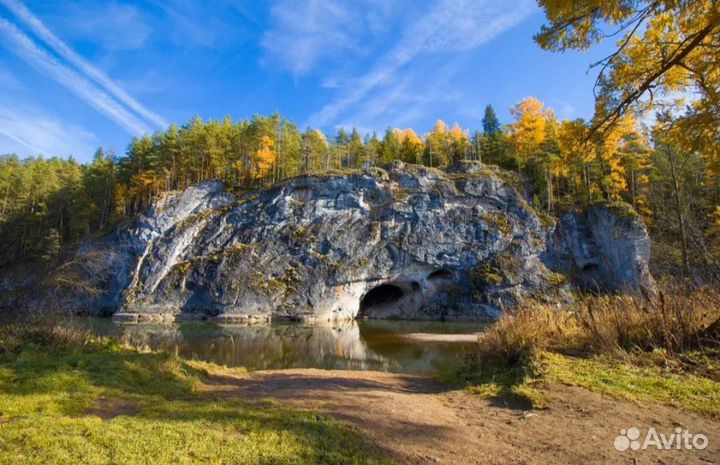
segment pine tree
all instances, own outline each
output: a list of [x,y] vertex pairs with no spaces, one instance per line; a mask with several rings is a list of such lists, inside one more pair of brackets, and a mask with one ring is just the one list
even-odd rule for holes
[[416,134],[414,130],[408,128],[406,129],[395,129],[394,132],[400,147],[396,157],[404,162],[410,163],[421,164],[425,145],[422,139]]
[[348,156],[346,167],[351,168],[359,168],[363,167],[363,163],[366,156],[365,144],[362,138],[356,128],[353,128],[349,139],[347,148]]
[[460,161],[468,159],[471,148],[470,141],[467,132],[463,130],[457,122],[448,132],[449,138],[449,143],[450,159],[452,163],[457,163]]
[[486,138],[490,139],[494,139],[498,137],[502,132],[502,127],[492,106],[488,104],[485,109],[484,114],[482,121],[483,130],[483,134]]
[[340,128],[335,138],[333,146],[334,155],[337,159],[339,163],[336,167],[350,167],[351,163],[350,162],[350,137],[344,128]]
[[277,156],[277,154],[274,149],[275,141],[269,136],[263,135],[260,143],[260,147],[256,152],[254,162],[254,168],[252,174],[254,178],[262,183],[269,177],[272,172]]
[[552,112],[544,108],[544,104],[534,97],[528,97],[511,109],[511,113],[516,121],[509,126],[509,137],[513,149],[512,153],[517,166],[522,169],[527,165],[529,161],[539,153],[546,136],[546,127],[548,119],[552,116]]
[[303,136],[303,154],[302,173],[313,173],[327,171],[335,167],[332,162],[332,153],[324,134],[317,130],[308,128]]
[[383,145],[381,141],[378,139],[377,135],[374,131],[366,143],[367,163],[367,167],[371,167],[377,165],[382,159],[382,149]]
[[382,141],[381,160],[382,164],[389,164],[394,160],[399,159],[400,155],[400,142],[398,139],[396,131],[392,128],[388,128]]
[[559,143],[561,160],[568,168],[568,175],[569,183],[567,205],[585,205],[591,200],[591,166],[595,161],[597,156],[595,147],[590,138],[590,129],[582,118],[571,121],[564,120],[560,125],[559,136]]

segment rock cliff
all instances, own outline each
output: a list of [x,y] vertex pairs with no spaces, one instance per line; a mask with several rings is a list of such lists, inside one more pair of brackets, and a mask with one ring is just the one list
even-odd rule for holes
[[297,177],[265,190],[230,196],[219,182],[205,182],[181,192],[166,194],[131,226],[125,226],[103,240],[88,244],[81,252],[90,255],[104,252],[113,257],[100,282],[106,293],[78,304],[96,312],[102,308],[127,321],[173,318],[212,318],[220,321],[249,322],[277,319],[328,320],[371,318],[439,320],[480,320],[496,317],[502,309],[517,306],[527,299],[562,300],[573,285],[604,291],[652,292],[655,286],[648,271],[649,239],[640,220],[611,206],[597,206],[583,213],[567,213],[558,222],[539,216],[518,193],[509,173],[471,161],[447,171],[396,162],[386,169],[374,168],[363,172]]

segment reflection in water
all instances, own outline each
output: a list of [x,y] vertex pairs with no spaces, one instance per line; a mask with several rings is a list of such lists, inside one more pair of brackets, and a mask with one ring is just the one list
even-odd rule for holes
[[465,343],[435,343],[415,341],[402,337],[403,333],[421,332],[430,333],[468,333],[480,330],[477,324],[382,321],[346,322],[325,325],[277,324],[258,326],[223,326],[210,323],[185,323],[172,325],[118,324],[106,319],[87,319],[83,322],[98,333],[119,336],[134,345],[146,346],[152,349],[168,351],[184,358],[201,360],[228,366],[241,366],[251,369],[317,368],[330,369],[376,370],[420,374],[434,374],[456,367],[467,347]]

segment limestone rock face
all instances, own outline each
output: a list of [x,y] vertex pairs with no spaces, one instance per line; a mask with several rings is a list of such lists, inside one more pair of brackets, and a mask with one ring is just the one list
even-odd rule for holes
[[480,320],[496,317],[502,309],[519,305],[527,298],[557,300],[579,274],[578,284],[612,289],[653,287],[647,268],[649,241],[641,222],[623,219],[607,208],[567,216],[557,223],[544,223],[507,180],[509,174],[471,161],[447,172],[397,162],[387,168],[347,174],[296,177],[268,189],[235,196],[226,193],[219,182],[208,182],[165,196],[131,226],[122,228],[101,242],[87,246],[87,251],[112,250],[113,268],[103,279],[106,295],[90,306],[110,308],[124,321],[155,321],[170,317],[209,318],[231,322],[260,322],[275,319],[330,320],[373,318],[444,320]]
[[[219,182],[206,182],[189,188],[182,192],[167,193],[160,197],[148,210],[145,214],[138,217],[131,226],[121,227],[101,240],[87,242],[79,249],[77,262],[81,262],[86,272],[84,278],[102,291],[99,295],[86,296],[81,293],[74,293],[70,295],[52,296],[56,300],[61,299],[63,308],[77,309],[91,313],[104,315],[116,313],[125,303],[125,294],[128,289],[143,285],[139,280],[138,266],[146,263],[146,259],[152,260],[146,255],[152,253],[154,242],[188,218],[218,209],[228,205],[235,201],[234,197],[223,193],[224,186]],[[143,312],[148,320],[158,320],[162,317]],[[137,315],[124,317],[132,321],[138,319]],[[44,305],[40,303],[35,307]]]
[[641,293],[647,296],[654,296],[656,292],[655,282],[650,273],[648,265],[650,258],[650,240],[642,221],[628,205],[622,204],[593,205],[583,212],[567,213],[562,216],[549,241],[549,260],[555,268],[561,269],[573,276],[576,285],[588,290],[602,292],[612,292]]

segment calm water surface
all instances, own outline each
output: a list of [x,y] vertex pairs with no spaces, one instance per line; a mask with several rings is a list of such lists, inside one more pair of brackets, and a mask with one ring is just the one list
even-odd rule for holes
[[376,370],[417,374],[437,374],[454,369],[470,347],[465,343],[429,342],[412,340],[402,335],[412,333],[426,333],[443,334],[474,333],[482,329],[481,325],[473,323],[412,322],[404,321],[366,321],[316,325],[283,323],[261,326],[228,326],[209,323],[186,323],[171,325],[117,324],[108,319],[88,318],[81,323],[99,334],[118,336],[133,344],[171,352],[185,358],[206,361],[233,367],[241,366],[250,369],[316,368],[331,369]]

